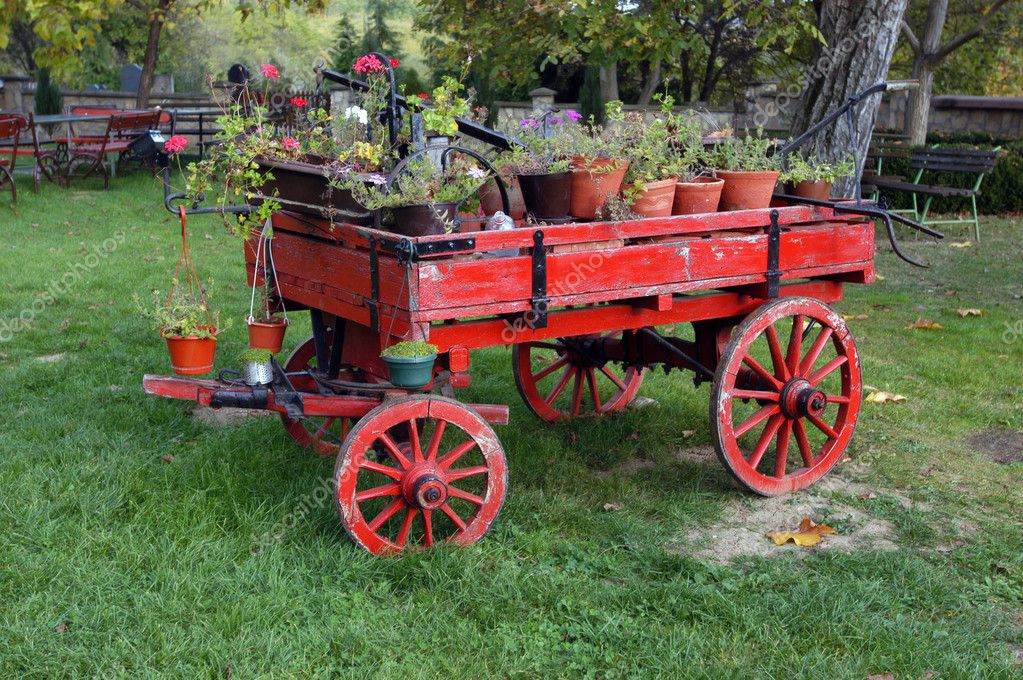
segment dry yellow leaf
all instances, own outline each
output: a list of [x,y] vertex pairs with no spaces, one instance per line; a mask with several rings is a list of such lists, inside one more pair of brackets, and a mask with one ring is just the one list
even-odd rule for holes
[[842,316],[843,320],[865,320],[869,319],[869,315],[865,314],[849,315],[843,314]]
[[956,310],[960,317],[978,316],[982,316],[987,314],[986,310],[974,308],[963,308]]
[[919,318],[913,323],[906,327],[911,330],[915,329],[934,330],[938,330],[943,329],[943,326],[939,323],[930,320]]
[[907,397],[897,394],[884,391],[876,391],[869,394],[865,399],[866,402],[881,403],[891,402],[892,403],[901,403],[907,401]]
[[782,545],[790,541],[801,547],[810,547],[820,543],[824,535],[837,533],[833,528],[825,524],[815,524],[808,518],[803,518],[797,531],[777,531],[766,534],[776,545]]
[[965,248],[973,246],[971,241],[964,241],[962,242],[953,242],[949,244],[950,247],[955,248]]

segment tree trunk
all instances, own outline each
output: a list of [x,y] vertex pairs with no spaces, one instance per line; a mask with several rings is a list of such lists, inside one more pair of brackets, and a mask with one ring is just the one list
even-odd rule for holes
[[661,77],[662,65],[661,61],[658,61],[652,65],[648,74],[646,80],[637,100],[637,104],[643,106],[648,105],[661,82]]
[[159,42],[162,29],[166,20],[168,11],[173,0],[160,0],[157,6],[148,16],[148,33],[146,49],[136,99],[136,108],[148,108],[150,95],[155,74],[159,50]]
[[[886,79],[908,0],[833,0],[822,3],[819,27],[828,45],[816,47],[812,67],[800,110],[795,115],[792,127],[792,135],[798,135],[841,106],[849,98]],[[836,195],[853,196],[862,171],[881,97],[877,95],[859,104],[854,113],[854,128],[851,132],[844,116],[803,145],[802,152],[828,162],[845,161],[855,152],[857,163],[855,178],[840,179],[835,186]]]
[[688,51],[683,51],[680,56],[680,64],[682,75],[681,94],[683,103],[690,103],[692,100],[692,96],[694,84],[693,80],[692,71],[690,67],[690,55]]
[[910,138],[910,143],[914,145],[924,145],[927,135],[931,95],[938,54],[941,50],[941,38],[947,14],[948,0],[930,0],[921,40],[914,51],[915,57],[913,77],[920,81],[920,86],[911,95],[906,114],[906,132]]
[[599,74],[599,78],[601,95],[603,102],[608,102],[620,99],[619,94],[617,70],[617,61],[613,61],[600,67]]

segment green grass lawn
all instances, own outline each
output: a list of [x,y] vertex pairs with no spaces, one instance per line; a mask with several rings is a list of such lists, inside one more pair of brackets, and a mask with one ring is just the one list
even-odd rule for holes
[[[654,373],[640,391],[659,405],[597,420],[548,425],[532,417],[515,392],[506,348],[474,354],[475,382],[463,400],[511,404],[511,424],[498,429],[510,461],[509,495],[500,518],[480,545],[382,559],[357,550],[338,523],[332,502],[311,503],[335,464],[295,446],[275,418],[250,418],[240,425],[214,428],[189,416],[189,404],[143,395],[142,374],[170,372],[164,344],[135,310],[132,294],[166,286],[177,256],[177,220],[161,209],[158,183],[136,174],[116,180],[108,192],[23,187],[16,209],[0,196],[3,272],[0,287],[0,542],[0,677],[303,677],[456,678],[539,677],[860,678],[888,672],[898,678],[1020,677],[1023,642],[1023,463],[1006,463],[1023,440],[1023,228],[1018,217],[983,221],[984,242],[961,248],[910,239],[908,250],[933,262],[932,270],[912,269],[879,245],[879,284],[851,289],[842,304],[863,355],[865,384],[908,397],[904,404],[865,404],[859,430],[836,482],[809,496],[843,535],[870,521],[888,528],[887,546],[851,550],[779,548],[720,561],[704,556],[726,528],[772,503],[743,494],[708,451],[707,386],[695,388],[687,375]],[[214,304],[235,323],[221,341],[218,367],[243,348],[247,297],[239,245],[214,218],[194,219],[190,233],[199,274],[215,277]],[[253,536],[280,532],[281,540],[252,555]],[[919,318],[941,323],[941,330],[907,330]],[[959,308],[982,308],[984,316],[959,317]],[[303,322],[289,332],[288,344],[301,340]],[[757,535],[784,526],[745,526]]]

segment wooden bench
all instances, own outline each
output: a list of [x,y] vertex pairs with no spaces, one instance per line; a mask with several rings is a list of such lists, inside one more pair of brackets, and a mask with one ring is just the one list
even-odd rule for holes
[[160,123],[161,112],[157,110],[147,111],[121,112],[110,115],[105,134],[99,140],[76,145],[71,148],[66,175],[66,181],[69,185],[73,177],[84,179],[94,174],[103,175],[104,188],[108,188],[110,174],[107,170],[104,161],[107,154],[117,153],[121,158],[126,155],[134,138],[156,127]]
[[[897,176],[884,175],[881,168],[884,157],[879,157],[876,173],[865,171],[862,184],[865,193],[879,194],[886,191],[897,191],[911,194],[914,207],[909,211],[919,223],[930,225],[972,224],[978,241],[980,236],[976,198],[980,193],[981,185],[986,174],[993,170],[1001,147],[990,150],[966,149],[948,149],[935,147],[917,148],[902,151],[900,156],[889,150],[887,157],[909,158],[911,171],[916,171],[912,180]],[[934,199],[969,198],[972,208],[972,219],[928,220],[928,214]],[[958,187],[923,182],[924,174],[929,172],[942,172],[969,175],[974,178],[972,187]],[[921,196],[925,198],[922,211],[919,206],[918,200]]]

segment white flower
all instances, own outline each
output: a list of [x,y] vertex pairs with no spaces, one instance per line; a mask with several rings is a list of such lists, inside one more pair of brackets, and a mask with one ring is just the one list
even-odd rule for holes
[[467,173],[470,177],[474,179],[481,180],[487,177],[487,172],[480,168],[474,167],[469,169]]
[[358,122],[364,125],[368,123],[368,114],[366,110],[356,105],[354,105],[347,108],[344,112],[344,117],[347,119],[357,119]]

